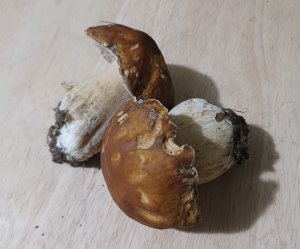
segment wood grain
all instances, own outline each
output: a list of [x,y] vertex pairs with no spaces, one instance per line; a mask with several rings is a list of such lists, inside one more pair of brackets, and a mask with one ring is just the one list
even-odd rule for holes
[[[128,0],[124,1],[94,0],[52,0],[46,1],[0,0],[0,171],[0,248],[101,248],[105,249],[112,248],[164,248],[223,248],[272,248],[285,249],[300,248],[300,114],[299,110],[300,102],[300,1],[294,0],[239,1],[235,0],[154,1]],[[46,144],[46,133],[53,120],[52,109],[63,95],[60,81],[82,81],[100,70],[104,63],[92,41],[85,36],[84,31],[87,27],[98,24],[102,20],[118,22],[146,31],[155,39],[164,54],[174,80],[178,102],[191,97],[203,97],[216,104],[247,112],[243,114],[251,125],[250,159],[244,167],[235,168],[215,181],[200,187],[200,205],[204,219],[199,228],[187,230],[154,230],[141,225],[127,218],[112,201],[104,182],[101,171],[95,168],[73,168],[52,163]],[[91,166],[98,165],[96,160]]]

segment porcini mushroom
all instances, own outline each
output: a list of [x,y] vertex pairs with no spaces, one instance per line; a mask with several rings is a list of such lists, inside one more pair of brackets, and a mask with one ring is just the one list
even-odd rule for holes
[[211,181],[225,172],[235,163],[241,163],[248,158],[247,145],[248,126],[243,117],[239,116],[229,109],[223,109],[213,105],[202,99],[193,99],[185,101],[176,106],[169,112],[156,100],[137,101],[133,99],[129,99],[112,118],[104,136],[101,152],[101,167],[106,182],[113,199],[125,214],[139,222],[148,226],[161,229],[168,228],[177,228],[191,226],[199,221],[200,213],[196,203],[197,195],[196,187],[201,183]]
[[247,147],[248,126],[243,117],[236,114],[230,109],[223,109],[209,103],[206,100],[194,98],[183,102],[177,105],[169,112],[170,118],[176,125],[178,129],[175,142],[180,145],[187,144],[193,147],[195,151],[195,161],[194,165],[198,172],[199,178],[199,183],[206,183],[216,178],[225,172],[235,164],[242,164],[248,158]]
[[129,97],[136,96],[137,99],[142,99],[155,98],[162,102],[166,107],[172,108],[174,99],[174,92],[172,82],[166,65],[163,57],[158,47],[153,39],[145,33],[122,25],[110,23],[111,24],[94,27],[87,29],[87,35],[96,41],[101,49],[103,56],[111,65],[107,72],[102,73],[87,81],[80,84],[63,84],[67,91],[67,93],[55,109],[55,124],[50,127],[48,134],[48,142],[53,160],[58,163],[68,162],[73,165],[81,163],[100,151],[100,145],[104,131],[111,117],[122,105]]
[[101,155],[101,166],[104,177],[112,197],[119,207],[130,217],[148,226],[161,229],[165,228],[184,227],[193,225],[198,221],[200,216],[196,201],[197,196],[196,187],[198,179],[197,172],[193,166],[194,156],[194,151],[190,146],[184,145],[180,147],[175,144],[173,140],[175,136],[175,128],[168,116],[168,110],[161,105],[157,100],[136,101],[135,99],[129,99],[112,119],[105,133],[102,146]]

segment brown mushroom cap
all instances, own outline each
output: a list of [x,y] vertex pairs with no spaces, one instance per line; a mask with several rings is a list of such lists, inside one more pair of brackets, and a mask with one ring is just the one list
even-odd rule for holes
[[199,220],[199,212],[196,202],[197,195],[196,190],[197,178],[197,172],[193,166],[194,155],[194,151],[191,147],[187,146],[178,147],[173,141],[175,134],[174,126],[168,116],[168,111],[156,100],[137,101],[134,99],[129,99],[112,119],[105,133],[102,146],[101,155],[101,165],[104,177],[112,197],[119,207],[130,217],[148,226],[161,229],[191,226]]
[[137,99],[156,99],[169,109],[173,107],[174,101],[174,91],[169,72],[161,52],[153,39],[147,34],[141,31],[133,29],[123,25],[111,23],[111,24],[88,28],[86,32],[88,36],[95,40],[98,44],[115,55],[117,57],[120,68],[120,72],[128,88]]

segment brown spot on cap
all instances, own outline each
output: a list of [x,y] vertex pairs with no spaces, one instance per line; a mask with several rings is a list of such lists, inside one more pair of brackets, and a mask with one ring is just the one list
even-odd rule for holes
[[226,113],[217,113],[215,117],[215,120],[218,122],[220,122],[224,120],[225,114]]

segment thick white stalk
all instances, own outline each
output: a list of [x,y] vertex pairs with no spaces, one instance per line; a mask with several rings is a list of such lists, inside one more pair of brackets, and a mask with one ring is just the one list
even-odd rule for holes
[[194,165],[197,170],[200,183],[205,183],[216,178],[228,170],[236,162],[240,163],[248,157],[246,150],[246,139],[248,132],[247,125],[242,117],[238,116],[232,111],[228,109],[223,109],[213,105],[202,99],[190,99],[179,104],[172,109],[169,113],[171,120],[175,123],[178,128],[177,135],[174,141],[180,145],[186,144],[192,147],[195,151],[195,161]]
[[102,73],[80,84],[74,85],[65,85],[67,93],[60,102],[56,110],[56,124],[49,129],[48,140],[53,157],[56,162],[68,162],[72,164],[76,164],[87,159],[100,151],[100,146],[103,134],[112,116],[131,95],[124,86],[124,81],[119,72],[119,66],[116,62],[109,64],[109,68]]

